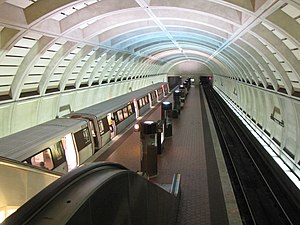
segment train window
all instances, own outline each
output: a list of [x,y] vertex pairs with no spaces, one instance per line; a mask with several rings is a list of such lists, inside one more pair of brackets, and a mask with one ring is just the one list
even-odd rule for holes
[[130,115],[134,114],[133,113],[133,109],[131,104],[127,106],[129,116]]
[[139,99],[138,103],[139,101],[139,108],[142,108],[143,104],[142,99]]
[[148,96],[143,97],[145,98],[145,103],[148,104],[149,103]]
[[102,136],[105,132],[104,126],[102,120],[99,120],[98,123],[100,131],[100,133]]
[[124,109],[123,107],[123,112],[124,118],[125,120],[128,116],[128,110],[126,106]]
[[45,169],[52,170],[54,167],[54,165],[52,157],[50,148],[48,148],[43,151],[37,154],[30,158],[30,161],[33,166],[36,166]]
[[78,151],[82,150],[83,149],[91,143],[90,134],[88,129],[87,127],[83,129],[74,133],[75,140],[77,147]]
[[145,104],[145,100],[146,99],[142,98],[142,103],[144,107]]
[[123,121],[124,117],[123,119],[123,115],[122,110],[118,110],[117,113],[118,118],[119,122]]
[[152,100],[156,100],[156,96],[155,92],[152,92],[151,94]]
[[104,132],[110,131],[109,130],[109,125],[107,117],[101,119],[102,121],[103,126],[104,130]]
[[51,151],[52,153],[54,166],[55,168],[62,164],[62,163],[66,161],[64,152],[63,148],[62,143],[60,140],[59,142],[55,144],[52,146],[51,147]]
[[112,114],[115,116],[111,117],[111,120],[114,120],[117,125],[119,122],[118,116],[116,112]]

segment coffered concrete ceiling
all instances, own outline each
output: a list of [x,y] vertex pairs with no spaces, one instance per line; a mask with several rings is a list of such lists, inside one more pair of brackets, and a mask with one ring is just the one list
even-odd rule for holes
[[232,78],[252,85],[293,96],[297,96],[300,89],[300,53],[299,49],[300,37],[300,0],[183,0],[77,0],[0,0],[0,102],[15,101],[33,96],[44,96],[52,93],[117,83],[133,79],[139,79],[169,73],[173,67],[183,62],[198,61],[215,74]]

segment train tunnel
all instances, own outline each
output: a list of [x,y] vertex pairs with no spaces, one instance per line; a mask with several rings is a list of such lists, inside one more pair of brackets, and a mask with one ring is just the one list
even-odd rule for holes
[[225,100],[236,106],[236,110],[244,115],[254,126],[268,137],[275,151],[299,177],[300,173],[300,62],[300,2],[296,0],[191,0],[180,1],[156,0],[26,0],[0,0],[0,114],[1,118],[0,138],[34,126],[156,83],[165,82],[175,85],[179,78],[192,77],[197,85],[201,81],[209,82]]

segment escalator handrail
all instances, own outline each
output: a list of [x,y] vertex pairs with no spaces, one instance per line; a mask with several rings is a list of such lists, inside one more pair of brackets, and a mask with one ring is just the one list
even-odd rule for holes
[[179,194],[180,196],[181,188],[181,175],[179,173],[175,173],[177,174],[174,174],[172,181],[170,193],[176,196],[176,198]]
[[14,216],[14,213],[1,223],[1,225],[10,225],[23,224],[27,222],[32,216],[38,212],[49,202],[63,190],[77,180],[84,177],[92,172],[108,169],[123,170],[128,170],[127,168],[119,164],[110,162],[100,162],[88,164],[82,167],[78,167],[78,168],[66,174],[59,179],[52,183],[24,204],[24,206],[19,208]]

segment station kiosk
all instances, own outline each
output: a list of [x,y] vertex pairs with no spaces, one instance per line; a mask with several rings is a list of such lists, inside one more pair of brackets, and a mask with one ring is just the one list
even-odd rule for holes
[[183,108],[185,101],[186,93],[184,85],[180,85],[179,87],[180,95],[180,104],[181,108]]
[[172,107],[172,103],[170,102],[162,102],[161,109],[161,119],[164,123],[164,135],[165,137],[169,137],[172,136],[172,112],[173,114]]
[[181,108],[180,103],[180,90],[175,90],[173,94],[174,107],[173,110],[173,118],[178,118],[178,116],[180,113]]
[[142,123],[141,124],[140,130],[141,150],[141,172],[145,173],[148,177],[152,177],[157,175],[158,174],[157,167],[157,122],[151,121],[146,121]]

